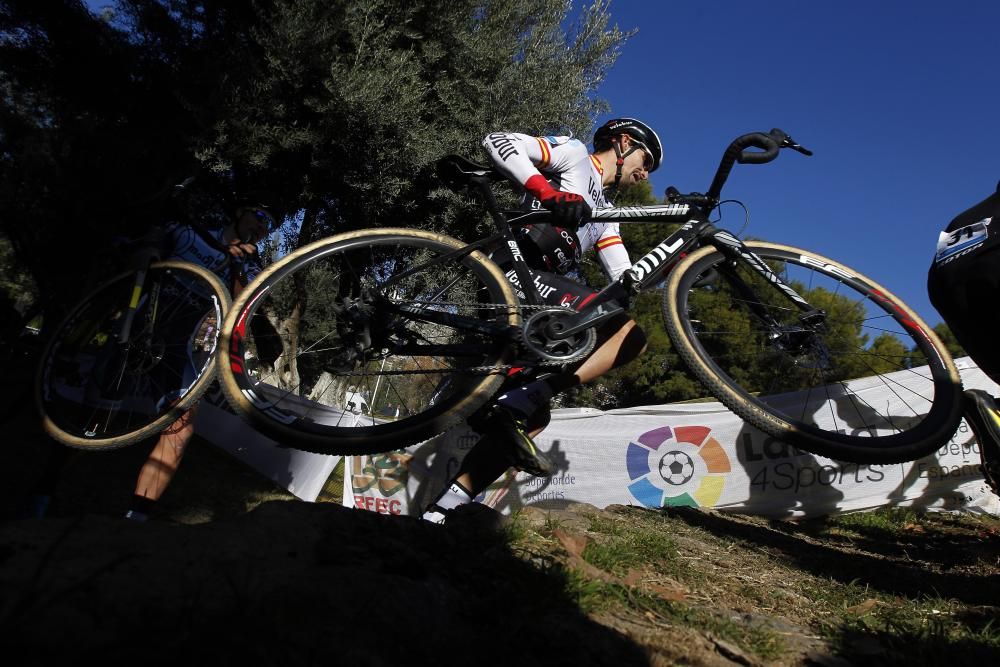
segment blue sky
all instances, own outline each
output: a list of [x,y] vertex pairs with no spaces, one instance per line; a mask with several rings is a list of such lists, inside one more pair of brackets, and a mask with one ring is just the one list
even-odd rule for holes
[[[666,146],[665,164],[651,178],[657,197],[671,184],[684,191],[706,190],[725,145],[739,134],[779,127],[816,153],[811,159],[788,151],[771,164],[736,166],[724,195],[744,201],[752,213],[747,235],[806,248],[847,264],[877,280],[913,307],[931,326],[941,320],[926,296],[926,273],[939,231],[958,213],[991,193],[1000,179],[1000,52],[994,44],[1000,17],[1000,2],[983,0],[611,0],[612,20],[625,30],[638,28],[597,93],[611,104],[612,114],[639,117],[654,126]],[[742,212],[730,206],[723,224],[738,230],[742,225]],[[111,0],[84,0],[94,10]]]
[[[611,116],[635,116],[654,126],[666,146],[665,164],[650,178],[658,197],[669,184],[685,191],[706,190],[724,148],[735,135],[779,127],[816,153],[810,158],[786,150],[777,161],[764,165],[737,165],[723,195],[741,200],[750,208],[751,222],[747,235],[806,248],[842,262],[875,279],[912,306],[931,326],[941,320],[926,296],[926,274],[939,232],[956,214],[993,192],[1000,177],[1000,56],[994,36],[1000,21],[1000,3],[989,0],[882,0],[612,0],[612,20],[624,29],[638,28],[598,92],[611,104]],[[731,207],[722,225],[736,229],[742,226],[742,213]]]

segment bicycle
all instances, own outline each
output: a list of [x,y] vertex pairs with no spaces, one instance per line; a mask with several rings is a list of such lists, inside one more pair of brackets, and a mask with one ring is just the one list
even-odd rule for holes
[[144,237],[131,259],[133,268],[114,277],[85,296],[53,332],[41,355],[35,382],[35,400],[47,434],[67,446],[90,450],[114,449],[151,437],[170,425],[207,390],[215,376],[214,356],[221,322],[230,303],[229,292],[212,272],[202,266],[182,261],[159,259],[165,234],[159,228]]
[[[632,223],[673,222],[680,227],[577,311],[544,305],[512,232],[516,226],[545,223],[548,212],[501,211],[491,187],[504,176],[454,155],[439,162],[439,175],[451,189],[478,193],[499,232],[471,243],[432,232],[403,228],[370,229],[339,234],[304,246],[270,267],[235,302],[223,326],[220,383],[233,408],[266,434],[284,444],[322,453],[361,454],[400,448],[434,436],[487,405],[511,369],[560,367],[586,357],[595,344],[595,327],[622,311],[636,293],[662,287],[664,326],[679,355],[708,391],[748,423],[801,449],[843,460],[878,464],[913,459],[936,448],[956,430],[961,414],[961,383],[955,366],[933,331],[889,291],[850,268],[814,253],[768,242],[744,241],[711,223],[708,215],[719,206],[721,191],[735,163],[769,163],[785,148],[812,155],[780,130],[740,136],[727,147],[707,194],[682,195],[671,187],[667,204],[597,210],[592,217]],[[282,345],[293,371],[280,378],[256,370],[249,364],[259,343],[246,324],[257,314],[287,324]],[[372,414],[357,418],[342,407],[348,386],[366,391]],[[509,246],[515,259],[508,276],[484,253]],[[894,396],[884,408],[865,400],[874,383]],[[405,407],[400,419],[378,418],[380,406],[391,402]],[[736,334],[746,341],[741,355],[725,342]],[[525,292],[524,304],[515,297],[512,282]],[[710,326],[727,318],[734,331]],[[747,363],[757,368],[757,381],[747,371]]]

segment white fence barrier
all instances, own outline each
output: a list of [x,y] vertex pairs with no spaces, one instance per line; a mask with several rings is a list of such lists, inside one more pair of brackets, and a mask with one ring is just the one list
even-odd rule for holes
[[[558,473],[548,480],[509,474],[477,499],[507,512],[525,505],[559,507],[571,502],[587,502],[602,508],[613,503],[656,507],[675,505],[699,506],[778,517],[817,516],[894,505],[1000,513],[1000,500],[989,491],[979,471],[979,449],[964,421],[952,439],[931,456],[905,464],[865,465],[838,462],[800,451],[749,426],[716,402],[655,406],[608,411],[573,409],[554,411],[551,425],[535,440],[558,464]],[[416,515],[449,480],[479,436],[463,426],[430,441],[404,450],[369,456],[345,457],[344,504],[383,513]],[[314,501],[340,459],[280,447],[234,415],[217,392],[204,400],[196,424],[197,432],[304,500]],[[997,395],[1000,391],[969,359],[958,360],[965,388],[983,388]],[[883,405],[895,399],[883,384],[860,380],[851,383],[864,392],[867,403]],[[906,371],[897,380],[910,383],[917,376]],[[825,402],[816,406],[818,415],[832,411]]]
[[[978,446],[964,421],[952,439],[934,454],[909,463],[886,465],[842,463],[800,451],[749,426],[717,402],[655,406],[607,411],[576,409],[554,411],[551,424],[535,441],[559,466],[551,480],[509,475],[477,499],[507,512],[525,505],[558,507],[574,501],[597,505],[626,504],[656,507],[676,505],[699,506],[777,517],[819,516],[891,505],[998,512],[1000,505],[980,476]],[[479,437],[466,428],[457,428],[439,438],[405,450],[373,456],[348,457],[344,491],[345,504],[380,512],[418,514],[457,470],[460,460]],[[871,406],[892,403],[898,395],[881,382],[858,380],[853,383]],[[999,390],[970,360],[959,360],[965,387]],[[836,412],[824,400],[815,406],[818,415]],[[893,380],[909,383],[920,376],[906,371]]]

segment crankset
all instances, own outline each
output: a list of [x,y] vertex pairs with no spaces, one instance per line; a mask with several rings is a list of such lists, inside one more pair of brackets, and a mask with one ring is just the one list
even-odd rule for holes
[[546,333],[551,325],[574,316],[576,312],[567,308],[554,307],[540,310],[532,314],[524,323],[522,344],[533,355],[546,362],[564,364],[571,363],[585,358],[593,349],[596,344],[597,336],[594,328],[589,328],[563,339],[552,339]]

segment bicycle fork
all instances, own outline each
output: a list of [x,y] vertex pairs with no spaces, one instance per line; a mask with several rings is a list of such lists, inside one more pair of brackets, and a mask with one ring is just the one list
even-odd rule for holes
[[[815,348],[815,334],[821,331],[826,320],[826,312],[814,307],[793,288],[781,280],[780,276],[738,238],[724,230],[712,230],[708,241],[734,264],[740,263],[751,268],[800,311],[798,318],[800,325],[783,325],[772,316],[755,290],[737,275],[735,270],[726,270],[728,280],[751,311],[770,331],[769,338],[778,348],[791,353],[801,353],[810,348]],[[816,349],[820,356],[826,359],[825,350]]]

